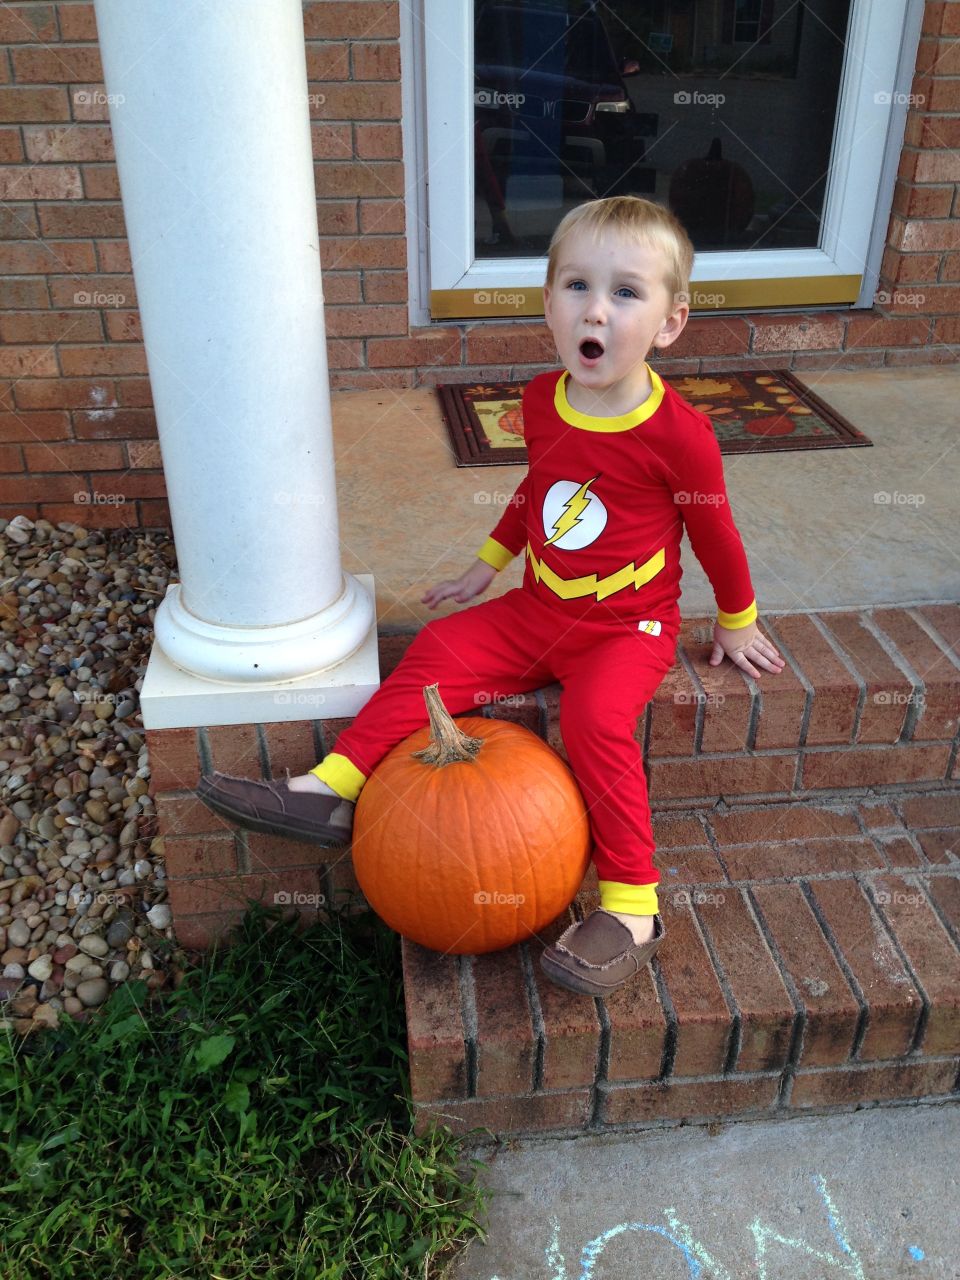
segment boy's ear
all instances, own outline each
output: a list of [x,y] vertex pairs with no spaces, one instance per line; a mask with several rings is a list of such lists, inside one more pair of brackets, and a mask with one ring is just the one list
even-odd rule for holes
[[551,315],[551,306],[552,292],[550,286],[545,283],[543,287],[544,313],[544,317],[546,325],[552,332]]
[[654,340],[654,347],[659,348],[665,348],[672,344],[679,336],[687,322],[689,315],[688,295],[684,293],[673,295],[671,309],[664,320]]

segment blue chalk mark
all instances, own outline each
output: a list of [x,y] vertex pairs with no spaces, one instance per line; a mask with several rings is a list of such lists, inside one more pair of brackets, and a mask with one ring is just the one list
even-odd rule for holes
[[702,1269],[688,1246],[674,1236],[663,1227],[656,1224],[628,1223],[615,1226],[589,1242],[584,1246],[581,1257],[582,1272],[579,1280],[588,1280],[592,1277],[595,1263],[610,1240],[626,1231],[648,1231],[662,1236],[679,1249],[687,1262],[689,1276],[696,1280]]
[[819,1175],[811,1175],[811,1179],[817,1187],[826,1208],[830,1227],[836,1241],[842,1250],[848,1254],[852,1254],[851,1248],[840,1232],[840,1228],[834,1213],[833,1207],[827,1192],[824,1178]]
[[908,1246],[908,1251],[913,1259],[919,1261],[924,1260],[925,1256],[923,1249],[914,1245]]
[[674,867],[670,867],[668,870],[669,874],[674,875],[678,875],[678,868]]

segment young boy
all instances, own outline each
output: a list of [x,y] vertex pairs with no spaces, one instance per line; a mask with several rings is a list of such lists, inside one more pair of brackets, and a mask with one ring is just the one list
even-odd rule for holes
[[437,681],[445,706],[454,714],[555,681],[561,684],[560,728],[570,765],[588,807],[602,907],[569,928],[541,956],[542,969],[559,985],[590,996],[607,996],[640,970],[666,937],[658,908],[650,815],[640,746],[634,736],[638,717],[674,660],[679,625],[680,541],[684,524],[718,601],[711,666],[727,657],[752,677],[782,670],[785,661],[756,627],[757,608],[743,546],[727,501],[720,454],[710,421],[668,388],[645,361],[651,347],[667,348],[684,329],[693,246],[670,211],[635,196],[592,201],[574,209],[560,222],[550,246],[544,295],[545,317],[565,369],[536,376],[524,390],[523,412],[529,471],[472,565],[455,581],[440,582],[421,597],[431,609],[448,597],[462,604],[481,593],[516,554],[526,558],[523,585],[495,599],[430,622],[323,761],[306,775],[283,782],[257,783],[214,774],[202,780],[198,793],[211,807],[242,825],[326,844],[348,843],[354,806],[364,781],[387,751],[427,720],[422,688]]

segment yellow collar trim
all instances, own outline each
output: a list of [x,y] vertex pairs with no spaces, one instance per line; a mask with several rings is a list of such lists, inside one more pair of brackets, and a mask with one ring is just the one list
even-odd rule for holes
[[565,386],[570,373],[563,369],[557,380],[555,390],[555,408],[562,420],[574,427],[592,432],[617,432],[629,430],[649,419],[660,406],[664,395],[664,385],[658,374],[647,363],[647,367],[653,390],[644,402],[626,414],[610,417],[597,417],[580,412],[569,404]]

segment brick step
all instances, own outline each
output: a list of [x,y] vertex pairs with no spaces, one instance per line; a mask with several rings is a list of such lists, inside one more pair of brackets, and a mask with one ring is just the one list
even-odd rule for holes
[[[866,793],[898,795],[905,787],[950,785],[957,777],[958,711],[960,707],[960,604],[766,616],[760,622],[788,661],[782,673],[751,679],[727,662],[715,669],[708,665],[712,624],[707,618],[684,622],[676,661],[638,723],[635,735],[644,748],[652,804],[657,812],[714,808],[719,802],[812,800]],[[238,831],[197,802],[193,793],[201,772],[213,767],[237,775],[268,778],[307,771],[332,745],[349,720],[299,721],[146,732],[160,831],[164,838],[168,890],[178,935],[185,946],[205,947],[244,914],[246,900],[286,893],[307,917],[358,892],[348,854]],[[565,758],[559,727],[559,686],[477,707],[480,713],[519,722],[542,736]],[[386,678],[399,662],[413,635],[380,636],[381,677]]]
[[829,1110],[885,1100],[949,1096],[960,1087],[960,792],[945,790],[846,803],[742,805],[661,816],[656,823],[666,944],[641,974],[607,1000],[587,999],[554,986],[539,969],[539,954],[566,926],[599,905],[594,879],[588,878],[573,907],[533,941],[482,957],[452,957],[402,942],[411,1080],[418,1133],[440,1123],[475,1137],[608,1131],[674,1122]]

